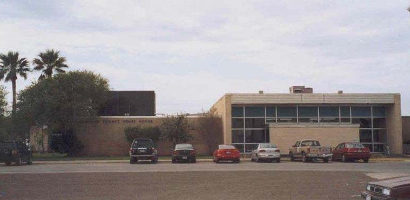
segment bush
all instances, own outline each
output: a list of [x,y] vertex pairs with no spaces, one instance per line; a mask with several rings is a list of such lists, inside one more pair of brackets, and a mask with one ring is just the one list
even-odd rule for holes
[[148,138],[152,139],[155,143],[159,140],[161,133],[159,128],[157,127],[128,127],[130,128],[126,128],[124,132],[126,138],[129,143],[131,144],[135,138]]
[[67,153],[69,157],[70,156],[74,156],[79,155],[82,150],[84,147],[82,143],[78,139],[75,134],[71,131],[67,131],[66,133],[60,134],[52,134],[51,137],[51,141],[50,148],[54,151],[60,153]]

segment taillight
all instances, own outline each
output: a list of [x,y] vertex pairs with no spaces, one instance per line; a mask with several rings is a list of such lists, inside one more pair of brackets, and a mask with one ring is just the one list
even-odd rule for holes
[[305,153],[309,153],[310,152],[310,148],[307,148],[307,152]]
[[12,155],[15,155],[19,152],[17,150],[12,150]]
[[259,154],[260,153],[266,152],[266,150],[259,150]]
[[195,155],[196,153],[196,151],[194,149],[192,152],[191,150],[191,155]]
[[280,150],[278,149],[274,151],[280,153]]

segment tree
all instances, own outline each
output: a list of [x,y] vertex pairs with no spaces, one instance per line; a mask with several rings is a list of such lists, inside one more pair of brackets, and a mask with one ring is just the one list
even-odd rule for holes
[[64,62],[66,62],[66,58],[64,57],[60,57],[59,52],[60,51],[56,51],[53,49],[48,49],[44,52],[42,52],[37,56],[40,58],[35,58],[33,61],[34,66],[35,64],[34,70],[41,71],[42,71],[42,73],[39,78],[40,80],[45,78],[49,78],[53,76],[54,71],[57,73],[65,73],[65,70],[62,68],[68,68],[68,65]]
[[128,142],[131,144],[135,138],[148,138],[152,139],[155,143],[159,140],[161,133],[159,127],[129,127],[125,129],[124,133]]
[[19,53],[10,51],[6,54],[0,54],[0,80],[4,79],[6,82],[11,81],[12,83],[13,102],[12,105],[12,112],[14,115],[16,108],[16,102],[17,98],[16,87],[16,81],[19,75],[20,76],[27,80],[27,72],[30,72],[29,63],[26,59],[27,58],[19,58]]
[[47,125],[49,130],[59,130],[63,135],[71,133],[75,134],[75,129],[85,122],[95,120],[99,109],[107,100],[109,88],[107,80],[99,75],[88,71],[73,71],[63,74],[58,74],[52,78],[43,79],[31,85],[22,91],[19,96],[18,115],[21,119],[24,119],[32,125],[36,125],[40,127]]
[[179,143],[185,143],[193,139],[192,135],[188,132],[188,120],[187,120],[185,115],[179,115],[175,116],[168,116],[164,119],[163,120],[160,126],[161,136],[162,140],[171,142],[173,146],[174,146]]
[[7,93],[4,86],[0,86],[0,118],[4,118],[6,113],[7,102],[6,97]]
[[204,113],[199,119],[198,117],[197,126],[198,131],[203,138],[205,140],[208,147],[209,152],[210,156],[216,148],[218,144],[222,143],[223,130],[222,123],[222,119],[217,115],[216,114],[214,109],[209,110],[211,111]]

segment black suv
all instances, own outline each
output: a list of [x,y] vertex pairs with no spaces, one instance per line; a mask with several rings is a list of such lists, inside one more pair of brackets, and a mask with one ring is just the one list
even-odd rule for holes
[[27,141],[8,141],[4,142],[0,142],[0,162],[4,162],[6,165],[10,165],[13,161],[17,164],[15,165],[20,165],[24,162],[31,166],[32,162],[32,153],[30,145]]
[[140,160],[151,160],[152,163],[157,163],[158,159],[158,151],[155,149],[153,141],[151,139],[141,138],[139,139],[134,139],[131,145],[129,153],[130,157],[130,164],[132,164],[136,163]]

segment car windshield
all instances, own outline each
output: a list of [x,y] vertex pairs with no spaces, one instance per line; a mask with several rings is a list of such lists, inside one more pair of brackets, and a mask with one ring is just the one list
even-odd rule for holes
[[314,140],[305,140],[307,141],[303,141],[301,145],[302,146],[320,146],[320,143],[318,141]]
[[364,148],[364,146],[362,144],[358,143],[347,143],[346,146],[346,148]]
[[231,145],[219,145],[219,149],[235,149],[235,147]]
[[274,144],[260,144],[260,148],[276,148],[278,147]]
[[151,140],[135,140],[132,146],[134,148],[149,148],[153,146],[153,144]]
[[177,144],[175,147],[175,149],[179,150],[180,149],[193,149],[193,146],[190,144]]

